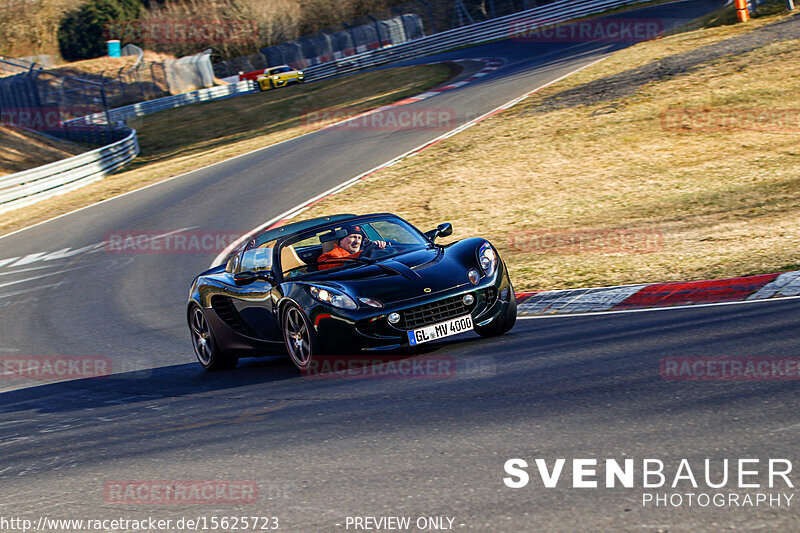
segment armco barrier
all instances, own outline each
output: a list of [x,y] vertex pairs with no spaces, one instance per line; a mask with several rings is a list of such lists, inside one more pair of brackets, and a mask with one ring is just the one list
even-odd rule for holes
[[0,178],[0,213],[10,211],[78,188],[103,178],[107,174],[135,158],[139,151],[135,130],[126,127],[123,132],[124,138],[111,144],[70,158],[6,176]]
[[473,45],[483,42],[510,37],[560,23],[569,21],[626,5],[640,3],[648,0],[564,0],[545,6],[427,36],[390,47],[369,51],[304,69],[306,81],[344,74],[385,63],[418,58],[458,47]]
[[[236,96],[258,92],[257,83],[246,80],[238,83],[213,87],[176,95],[142,102],[114,109],[108,111],[108,119],[113,125],[137,117],[169,109],[196,103],[206,102]],[[82,124],[89,125],[106,123],[106,113],[96,113],[67,122],[71,124]]]
[[[0,178],[0,213],[10,211],[78,188],[103,178],[107,174],[129,162],[138,155],[139,149],[135,131],[123,126],[123,130],[127,133],[124,139],[98,149],[67,159]],[[128,119],[180,106],[230,97],[257,91],[254,82],[247,81],[234,84],[210,88],[135,104],[112,110],[107,113],[97,113],[68,121],[67,125],[78,127],[104,125],[109,121],[114,125],[119,125]]]
[[[641,3],[648,0],[564,0],[555,3],[483,22],[435,34],[389,47],[370,51],[303,69],[306,80],[320,79],[348,73],[390,62],[417,58],[455,48],[508,37],[556,24],[595,14],[624,5]],[[245,80],[238,83],[215,87],[143,102],[108,111],[108,119],[114,123],[180,106],[258,92],[256,82]],[[98,113],[72,121],[79,123],[106,123],[105,114]]]

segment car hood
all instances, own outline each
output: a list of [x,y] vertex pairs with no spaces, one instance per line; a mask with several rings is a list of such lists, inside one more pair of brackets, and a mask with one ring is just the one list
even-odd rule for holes
[[468,265],[459,254],[449,254],[440,247],[403,254],[381,261],[379,265],[367,265],[347,269],[326,277],[320,284],[328,284],[341,288],[353,296],[374,298],[385,304],[392,303],[449,290],[457,286],[468,284],[467,271],[475,265]]

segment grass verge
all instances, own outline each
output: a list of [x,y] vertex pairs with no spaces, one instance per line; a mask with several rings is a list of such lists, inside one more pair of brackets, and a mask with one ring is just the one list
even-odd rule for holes
[[0,233],[7,233],[93,203],[154,183],[321,128],[326,123],[305,120],[304,113],[310,111],[359,113],[421,93],[444,82],[458,72],[459,67],[448,64],[389,69],[350,76],[169,110],[131,120],[129,124],[137,130],[141,154],[131,165],[101,181],[67,194],[40,202],[34,205],[3,214],[0,220]]
[[[796,172],[800,151],[796,141],[800,128],[800,18],[774,16],[743,24],[705,29],[638,44],[535,95],[519,105],[363,181],[347,192],[349,212],[396,212],[426,230],[445,220],[454,223],[455,237],[484,236],[491,239],[509,265],[516,288],[532,290],[727,277],[800,268],[800,180]],[[308,217],[337,212],[338,199],[320,201],[302,215]],[[665,71],[672,74],[651,77],[642,84],[641,74]],[[618,87],[627,83],[630,89],[615,96]]]
[[89,149],[77,144],[53,139],[42,135],[15,128],[0,126],[0,176],[4,176],[74,156]]

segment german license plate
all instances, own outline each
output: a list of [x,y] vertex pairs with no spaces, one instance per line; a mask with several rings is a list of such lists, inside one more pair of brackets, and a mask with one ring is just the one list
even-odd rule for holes
[[415,345],[439,339],[460,333],[473,330],[473,325],[471,315],[466,315],[407,332],[410,345]]

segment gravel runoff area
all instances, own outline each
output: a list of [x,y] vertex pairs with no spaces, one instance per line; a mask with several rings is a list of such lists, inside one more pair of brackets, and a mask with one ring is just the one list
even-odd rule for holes
[[541,113],[584,105],[606,102],[633,95],[642,86],[690,72],[704,64],[726,56],[747,53],[772,43],[787,40],[800,39],[800,11],[791,17],[757,29],[751,32],[716,43],[660,59],[643,66],[590,82],[552,95],[533,108],[529,113]]

